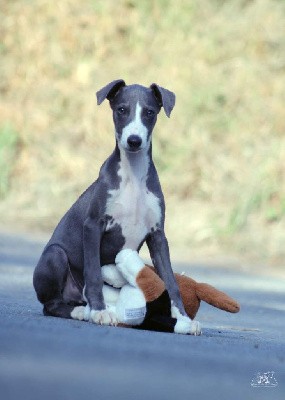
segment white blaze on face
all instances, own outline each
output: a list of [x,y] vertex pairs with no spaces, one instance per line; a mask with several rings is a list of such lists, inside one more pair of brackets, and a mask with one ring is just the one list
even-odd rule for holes
[[136,108],[134,120],[131,121],[128,125],[123,128],[122,133],[121,140],[121,144],[125,149],[129,147],[128,146],[127,140],[131,135],[135,135],[139,136],[142,140],[141,148],[145,148],[147,145],[147,141],[148,131],[146,127],[142,122],[141,118],[141,114],[142,108],[139,103],[136,104]]

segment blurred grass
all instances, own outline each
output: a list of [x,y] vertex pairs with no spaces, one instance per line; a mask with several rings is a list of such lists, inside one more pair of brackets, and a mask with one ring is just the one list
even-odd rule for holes
[[80,2],[65,0],[56,3],[45,0],[16,0],[8,2],[1,1],[0,14],[0,114],[1,126],[10,127],[11,135],[4,134],[4,145],[9,154],[6,162],[1,150],[1,194],[0,210],[2,222],[15,222],[50,229],[78,196],[97,176],[100,165],[112,150],[114,143],[111,116],[108,104],[96,108],[95,91],[113,79],[123,78],[129,83],[137,82],[146,85],[156,82],[176,93],[178,102],[169,121],[162,112],[154,134],[154,154],[167,201],[167,229],[172,247],[180,247],[201,255],[233,253],[272,263],[284,263],[285,249],[285,119],[284,115],[285,93],[285,4],[283,0],[202,0],[198,1],[136,0],[87,0]]
[[8,124],[0,127],[0,199],[4,197],[8,194],[11,177],[12,170],[16,160],[15,161],[17,143],[18,139],[18,135],[16,131]]

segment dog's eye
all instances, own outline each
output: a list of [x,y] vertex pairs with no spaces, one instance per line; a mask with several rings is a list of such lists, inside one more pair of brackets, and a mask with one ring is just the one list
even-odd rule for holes
[[149,109],[146,110],[146,115],[149,117],[155,116],[153,115],[155,114],[153,110]]
[[125,115],[126,113],[126,108],[124,107],[119,107],[117,110],[118,114],[121,115]]

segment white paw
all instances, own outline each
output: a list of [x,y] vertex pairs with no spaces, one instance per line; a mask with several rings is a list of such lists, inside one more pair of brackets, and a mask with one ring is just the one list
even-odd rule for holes
[[82,321],[83,319],[84,321],[84,317],[85,307],[83,306],[78,306],[76,307],[75,307],[71,313],[71,317],[74,319]]
[[175,333],[184,334],[189,334],[194,335],[196,336],[201,335],[201,327],[199,322],[197,321],[192,321],[190,318],[186,317],[182,316],[184,317],[178,319],[175,325],[174,330]]
[[115,261],[118,269],[126,280],[133,286],[137,286],[136,283],[136,278],[138,274],[142,269],[145,265],[141,258],[139,256],[137,252],[130,249],[125,249],[121,251],[120,251],[116,257]]
[[96,310],[92,309],[90,313],[90,319],[89,317],[90,322],[94,322],[92,323],[103,325],[116,326],[118,323],[119,322],[115,313],[116,312],[114,312],[110,310]]
[[90,312],[90,308],[87,304],[87,306],[79,306],[75,307],[71,313],[71,317],[74,319],[82,321],[83,320],[87,321],[89,320]]
[[198,321],[191,321],[192,325],[191,323],[191,331],[189,333],[192,335],[198,336],[202,334],[201,325]]
[[121,289],[120,293],[119,298],[116,304],[116,314],[120,322],[130,325],[138,325],[142,323],[145,317],[146,313],[146,301],[143,293],[140,289],[127,284]]
[[124,286],[127,282],[125,278],[123,277],[121,273],[114,264],[110,264],[108,265],[104,265],[101,270],[102,272],[102,277],[104,281],[115,288],[120,288]]

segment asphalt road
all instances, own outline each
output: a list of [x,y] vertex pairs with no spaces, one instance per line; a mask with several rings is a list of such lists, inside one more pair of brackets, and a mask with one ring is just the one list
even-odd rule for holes
[[[285,399],[285,280],[214,267],[174,264],[174,269],[188,271],[193,278],[210,283],[227,292],[241,303],[240,314],[229,314],[204,304],[196,316],[203,326],[203,335],[198,337],[98,326],[83,322],[44,317],[32,287],[32,272],[45,242],[29,237],[1,233],[0,238],[0,394],[1,400],[90,399],[94,400],[109,399],[197,399]],[[272,371],[269,383],[265,383],[265,373]],[[254,377],[259,373],[263,377],[265,386]]]

